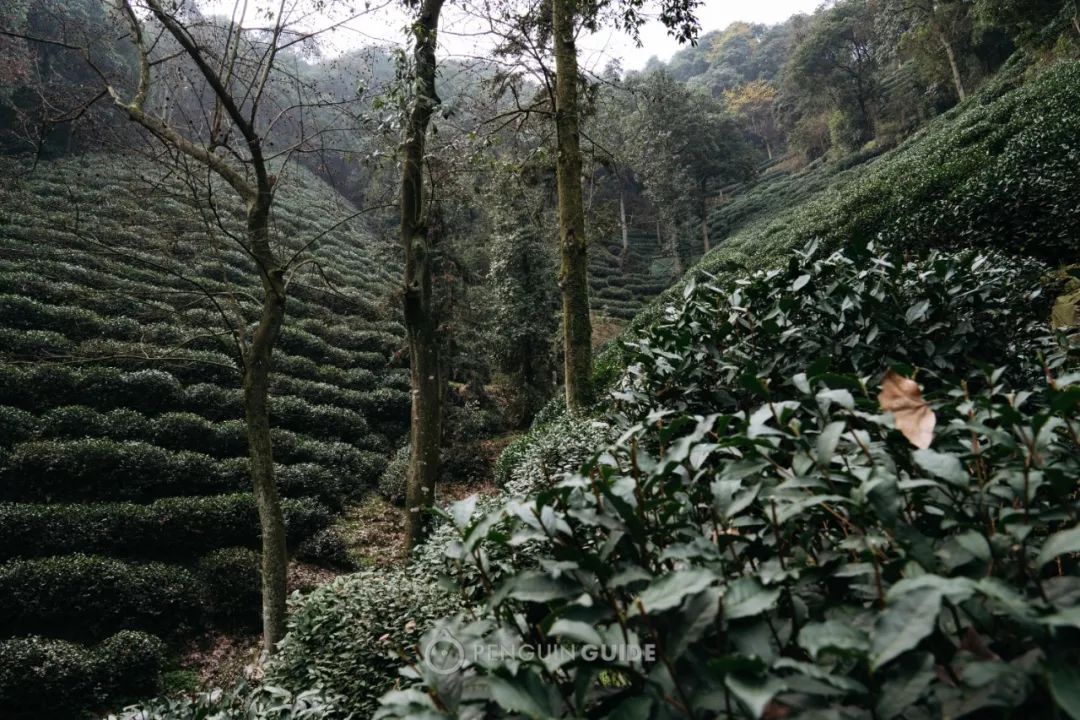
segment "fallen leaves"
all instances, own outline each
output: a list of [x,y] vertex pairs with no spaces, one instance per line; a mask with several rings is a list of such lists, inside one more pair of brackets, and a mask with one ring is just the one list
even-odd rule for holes
[[933,433],[936,423],[936,415],[923,398],[918,383],[901,375],[890,369],[882,380],[881,391],[878,396],[881,409],[893,414],[896,428],[917,448],[924,449],[929,447],[933,439]]

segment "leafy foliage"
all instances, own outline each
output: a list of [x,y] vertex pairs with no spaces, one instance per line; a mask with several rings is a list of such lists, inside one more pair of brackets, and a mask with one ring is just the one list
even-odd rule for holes
[[[1038,716],[1074,709],[1067,680],[1077,661],[1078,513],[1080,379],[1068,350],[1047,339],[1042,363],[1031,345],[1013,348],[987,330],[1001,324],[1036,330],[1021,300],[1036,288],[1003,259],[937,255],[907,263],[882,255],[862,264],[840,254],[775,272],[687,287],[683,301],[630,350],[634,361],[615,397],[619,440],[561,482],[481,516],[452,507],[459,539],[447,552],[483,576],[486,555],[511,547],[533,547],[539,563],[495,582],[478,615],[449,617],[430,630],[424,643],[448,632],[465,647],[500,647],[504,652],[476,654],[457,672],[440,673],[424,663],[404,670],[414,686],[386,695],[380,717],[580,716],[601,717],[855,717],[953,717],[1005,707]],[[915,449],[879,405],[877,386],[890,366],[916,376],[938,421],[930,449]],[[582,654],[584,644],[638,649],[621,658]],[[548,652],[514,656],[512,649],[527,644]]]
[[154,636],[126,629],[92,647],[35,636],[0,641],[0,701],[5,709],[5,716],[18,720],[45,717],[75,717],[83,708],[158,691],[165,652],[164,644]]
[[460,602],[425,578],[396,570],[378,572],[366,571],[339,578],[303,597],[294,596],[288,634],[267,669],[266,683],[296,691],[325,688],[337,697],[333,704],[338,712],[371,713],[379,695],[393,685],[395,678],[395,661],[399,652],[415,643],[419,630],[437,618],[460,608]]

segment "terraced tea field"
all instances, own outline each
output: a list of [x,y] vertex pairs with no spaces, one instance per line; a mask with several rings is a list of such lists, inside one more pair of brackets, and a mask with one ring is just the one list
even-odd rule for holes
[[[188,188],[175,178],[154,177],[154,167],[129,159],[92,157],[40,165],[28,176],[0,187],[0,656],[0,684],[18,676],[18,667],[46,663],[61,703],[97,702],[147,689],[166,645],[208,627],[258,627],[257,518],[249,487],[239,373],[220,309],[253,321],[258,285],[249,259],[213,218],[201,217]],[[292,551],[317,563],[328,542],[320,536],[344,502],[373,486],[408,425],[408,373],[389,362],[404,336],[391,295],[396,269],[393,250],[375,242],[357,221],[331,227],[354,211],[326,185],[299,170],[281,183],[274,221],[277,242],[292,250],[317,237],[308,263],[291,278],[285,330],[274,355],[272,407],[275,453]],[[225,230],[239,221],[224,192],[216,200]],[[41,638],[12,638],[16,628]]]

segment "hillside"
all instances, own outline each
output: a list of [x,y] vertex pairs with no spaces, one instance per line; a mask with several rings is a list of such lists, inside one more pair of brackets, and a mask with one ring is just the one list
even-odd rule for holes
[[[1046,270],[1075,259],[1080,189],[1080,66],[1069,62],[1042,69],[1017,63],[977,95],[892,151],[767,176],[712,213],[719,247],[635,317],[631,329],[601,357],[596,370],[612,391],[589,415],[568,414],[553,400],[529,432],[508,445],[498,462],[499,493],[455,504],[406,572],[340,578],[297,604],[284,648],[267,674],[272,686],[298,694],[319,685],[313,707],[367,714],[396,680],[406,686],[383,696],[385,717],[680,716],[680,704],[713,717],[864,717],[982,717],[1015,706],[1043,718],[1068,709],[1076,656],[1077,413],[1076,339],[1051,333]],[[448,634],[465,647],[544,641],[559,652],[587,644],[654,643],[666,654],[666,666],[586,659],[550,671],[549,657],[487,658],[448,671],[417,661],[403,681],[385,663],[385,646],[432,649]],[[269,695],[232,695],[227,708],[266,707]],[[913,405],[922,427],[901,419],[905,399]],[[617,255],[600,251],[594,263],[617,267]]]
[[595,242],[590,245],[589,263],[590,301],[593,312],[620,321],[630,320],[644,305],[670,285],[675,276],[673,260],[667,255],[666,249],[659,246],[654,236],[639,232],[629,232],[628,237],[628,251],[624,259],[621,253],[621,246]]
[[[1080,223],[1080,65],[1072,61],[1044,69],[1015,64],[981,92],[892,151],[856,166],[816,166],[803,173],[768,177],[712,216],[731,232],[709,256],[635,318],[618,351],[604,355],[598,370],[613,391],[588,417],[560,412],[556,401],[499,460],[502,496],[458,503],[418,559],[454,576],[472,611],[434,613],[418,646],[435,648],[449,635],[465,650],[545,642],[545,654],[485,654],[447,671],[429,661],[408,677],[406,689],[384,694],[382,717],[717,717],[1075,717],[1080,497],[1077,492],[1078,337],[1050,328],[1047,271],[1076,261]],[[336,659],[310,650],[314,639],[363,649],[370,639],[341,628],[321,637],[305,629],[317,618],[338,629],[379,604],[353,590],[362,605],[337,609],[323,592],[303,608],[296,627],[316,676],[343,680]],[[638,658],[574,654],[588,645],[638,650]],[[638,659],[651,646],[659,661]]]
[[[17,181],[0,186],[0,616],[0,693],[8,703],[62,717],[67,709],[153,690],[163,651],[157,637],[171,644],[209,627],[254,628],[259,624],[258,523],[249,487],[239,374],[211,298],[252,318],[253,265],[219,230],[210,233],[186,187],[136,158],[90,156],[41,164]],[[340,545],[324,531],[344,502],[373,486],[408,424],[408,372],[388,366],[404,335],[391,296],[396,264],[356,221],[326,231],[315,246],[313,261],[291,281],[287,325],[274,356],[272,402],[275,454],[292,552],[315,563],[333,560]],[[352,212],[328,187],[299,169],[283,183],[274,220],[276,237],[295,249]],[[58,676],[27,684],[25,672],[42,663]],[[100,675],[119,652],[130,671]],[[225,205],[226,227],[236,209]]]
[[796,173],[775,173],[711,212],[710,223],[717,238],[715,249],[633,320],[633,327],[643,328],[656,319],[660,308],[677,296],[689,277],[777,267],[787,262],[794,251],[817,239],[827,248],[870,241],[922,251],[929,248],[992,247],[1036,257],[1052,266],[1076,261],[1080,234],[1080,141],[1080,65],[1064,61],[1049,67],[1035,66],[1018,57],[969,101],[936,119],[896,148],[865,160],[858,155],[836,164],[820,162]]

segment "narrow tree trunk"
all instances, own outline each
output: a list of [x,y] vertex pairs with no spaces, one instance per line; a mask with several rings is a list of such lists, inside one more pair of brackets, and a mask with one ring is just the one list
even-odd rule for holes
[[622,243],[620,259],[620,270],[624,269],[629,252],[628,231],[625,197],[625,188],[620,184],[619,208],[620,212],[620,222]]
[[938,36],[946,54],[952,75],[952,79],[960,101],[962,101],[966,98],[966,94],[961,75],[953,47],[944,33],[939,31]]
[[407,545],[410,552],[423,540],[425,529],[425,510],[433,505],[436,482],[439,473],[442,417],[442,380],[435,313],[432,294],[432,234],[428,229],[423,188],[423,169],[426,135],[431,115],[439,102],[435,89],[437,27],[443,0],[424,0],[418,19],[413,25],[415,70],[413,103],[406,121],[401,193],[400,233],[405,256],[404,295],[404,310],[411,362],[411,398],[410,456],[407,474]]
[[684,273],[684,268],[681,256],[679,250],[678,232],[677,227],[669,226],[667,237],[668,250],[675,264],[676,277],[681,277]]
[[709,253],[710,249],[710,242],[708,218],[708,213],[709,207],[707,195],[703,184],[702,189],[701,224],[703,248],[703,255]]
[[765,144],[767,153],[767,157],[770,161],[773,159],[773,151],[770,142],[766,139],[764,140]]
[[664,249],[664,244],[662,232],[662,223],[659,215],[657,215],[656,224],[656,230],[657,248]]
[[269,383],[272,352],[284,320],[286,294],[283,273],[270,250],[269,239],[269,200],[265,198],[253,202],[248,214],[248,230],[253,254],[259,266],[264,292],[261,316],[245,355],[243,384],[250,467],[254,496],[260,521],[262,550],[261,557],[263,636],[263,655],[271,654],[285,633],[287,556],[284,520],[276,485],[269,419]]
[[582,162],[580,147],[577,91],[578,71],[575,37],[575,0],[552,0],[552,28],[555,48],[556,90],[557,181],[561,260],[560,285],[562,295],[565,387],[567,408],[574,410],[589,406],[592,400],[591,374],[592,370],[591,327],[587,271],[587,251],[581,178]]

